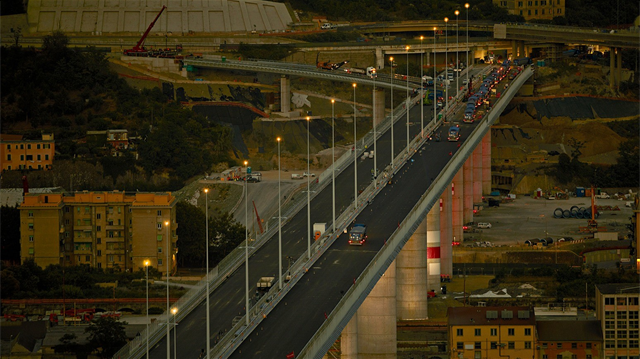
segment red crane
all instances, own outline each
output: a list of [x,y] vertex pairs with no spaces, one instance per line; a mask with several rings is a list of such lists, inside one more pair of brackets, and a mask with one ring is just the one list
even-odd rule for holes
[[154,26],[156,22],[166,8],[167,8],[164,4],[162,8],[156,17],[151,23],[136,45],[130,49],[124,50],[124,54],[130,56],[147,56],[147,51],[143,45],[149,33]]

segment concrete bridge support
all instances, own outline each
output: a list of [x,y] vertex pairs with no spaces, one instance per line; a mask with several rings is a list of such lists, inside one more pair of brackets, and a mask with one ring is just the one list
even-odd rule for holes
[[397,278],[397,312],[398,320],[414,320],[425,319],[428,317],[427,308],[427,257],[425,254],[427,250],[427,219],[425,218],[412,236],[402,249],[396,260]]
[[[453,241],[461,242],[463,239],[463,183],[463,171],[461,168],[454,177],[452,185],[452,221]],[[446,266],[442,266],[442,274],[452,275],[452,261],[450,257],[447,262]]]
[[381,47],[376,47],[375,52],[375,66],[377,70],[383,69],[385,64],[385,58],[384,53]]
[[473,156],[469,156],[465,162],[463,166],[463,223],[467,223],[473,221],[473,179],[474,175],[473,170]]
[[622,48],[616,48],[617,52],[616,56],[617,60],[616,73],[616,81],[617,81],[616,85],[616,89],[619,89],[621,82],[621,77],[622,57]]
[[517,53],[517,42],[516,40],[512,40],[512,59],[514,59],[518,58]]
[[481,144],[482,152],[482,193],[488,196],[491,192],[491,130],[483,137]]
[[374,118],[374,122],[378,125],[384,120],[385,116],[385,90],[380,88],[376,88],[373,92],[373,98],[374,114],[375,114]]
[[445,274],[449,266],[452,266],[451,262],[452,252],[452,240],[453,236],[452,225],[452,194],[451,185],[448,185],[444,190],[440,198],[442,205],[442,210],[440,214],[440,274]]
[[441,211],[439,203],[436,203],[429,212],[427,216],[427,291],[433,290],[436,291],[440,288],[440,216]]
[[473,162],[473,180],[474,178],[473,187],[473,203],[478,203],[482,202],[482,177],[483,173],[482,168],[482,146],[477,146],[474,150],[472,154]]
[[519,41],[519,57],[526,57],[525,46],[525,45],[524,41]]
[[281,102],[281,108],[280,112],[285,113],[289,113],[291,110],[290,104],[291,102],[291,87],[290,80],[289,76],[283,75],[282,74],[280,84],[281,82],[281,92],[280,96]]
[[347,324],[343,330],[341,334],[340,347],[341,345],[341,357],[344,359],[358,359],[358,316],[357,311],[351,319]]

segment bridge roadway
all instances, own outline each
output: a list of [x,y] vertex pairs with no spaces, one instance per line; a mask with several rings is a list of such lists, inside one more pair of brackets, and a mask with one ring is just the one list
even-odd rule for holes
[[[241,358],[285,358],[284,352],[299,352],[328,314],[361,271],[369,262],[383,243],[414,205],[416,200],[451,157],[447,153],[458,149],[458,143],[446,141],[446,129],[441,129],[442,142],[429,142],[419,152],[414,163],[406,166],[394,179],[395,183],[387,187],[357,220],[368,225],[370,240],[362,247],[350,247],[342,236],[302,279],[251,336],[234,357]],[[223,334],[231,328],[234,317],[244,315],[245,282],[244,275],[245,268],[243,264],[221,285],[210,296],[212,348],[215,344],[217,333]],[[204,301],[178,324],[177,349],[179,358],[196,358],[205,346],[206,310]],[[250,286],[252,294],[256,284],[261,276],[278,276],[278,243],[276,235],[252,255],[249,260]],[[306,205],[282,228],[283,258],[290,256],[297,258],[307,250]],[[342,213],[353,202],[353,161],[336,178],[336,202],[337,214]],[[328,185],[311,202],[311,223],[331,223],[332,207],[331,185]],[[377,140],[378,168],[383,169],[390,161],[390,130]],[[397,118],[394,127],[394,142],[395,156],[406,147],[406,117]],[[370,184],[373,159],[362,160],[358,159],[358,189],[362,190]],[[420,130],[420,106],[416,105],[410,112],[410,138],[417,136]],[[166,337],[153,346],[151,358],[166,358]],[[433,118],[433,106],[424,106],[425,125]],[[462,124],[463,141],[473,125]],[[482,69],[475,69],[470,75],[477,73]],[[320,275],[333,280],[323,280]],[[256,351],[249,355],[246,350]],[[265,326],[272,328],[265,332]]]

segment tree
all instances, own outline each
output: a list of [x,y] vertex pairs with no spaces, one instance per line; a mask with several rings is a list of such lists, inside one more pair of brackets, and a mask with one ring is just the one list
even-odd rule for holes
[[226,256],[244,240],[245,236],[245,227],[234,220],[233,216],[228,212],[220,213],[209,221],[209,237],[214,250],[213,256],[210,255],[210,260],[213,259],[216,264]]
[[89,333],[89,344],[93,349],[98,351],[100,357],[105,358],[112,357],[120,348],[126,344],[127,340],[125,329],[126,322],[120,322],[114,318],[106,317],[101,317],[91,322],[89,327],[85,329],[85,333]]
[[177,230],[179,251],[178,254],[178,260],[181,266],[193,267],[198,266],[204,266],[205,260],[205,215],[201,209],[185,201],[179,201],[176,206],[176,220],[179,225]]
[[1,254],[2,261],[19,262],[20,260],[20,228],[18,224],[20,221],[20,214],[17,207],[2,206],[0,209],[0,213],[1,217],[0,222],[1,230],[0,228]]

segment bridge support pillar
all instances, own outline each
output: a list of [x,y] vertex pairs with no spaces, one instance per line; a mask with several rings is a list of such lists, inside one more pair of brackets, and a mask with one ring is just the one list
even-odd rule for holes
[[435,291],[440,288],[440,213],[441,209],[439,202],[435,202],[437,203],[432,207],[427,216],[427,291],[433,290]]
[[615,89],[615,73],[616,75],[615,66],[615,48],[610,48],[609,56],[610,58],[610,66],[609,81],[609,85],[611,89]]
[[384,120],[385,116],[385,90],[381,88],[377,88],[373,93],[373,106],[375,110],[374,113],[375,115],[373,119],[377,126]]
[[482,194],[489,195],[491,191],[491,130],[489,130],[483,138],[481,143],[482,151]]
[[473,162],[473,177],[474,181],[473,186],[473,203],[478,203],[482,202],[482,177],[483,173],[482,166],[482,146],[480,145],[475,148],[472,154]]
[[351,319],[347,324],[343,330],[341,336],[340,344],[341,348],[341,357],[345,359],[358,359],[358,316],[357,311]]
[[616,89],[619,89],[621,82],[621,78],[622,58],[622,48],[616,48],[617,52],[616,56],[617,60],[616,73]]
[[519,41],[519,57],[526,57],[525,49],[525,45],[524,41]]
[[424,56],[426,59],[426,66],[430,66],[431,60],[430,62],[431,55],[431,51],[429,51],[425,50],[425,52]]
[[473,156],[469,156],[465,162],[463,166],[463,223],[473,222]]
[[375,52],[375,65],[377,70],[383,69],[385,64],[385,60],[384,53],[381,47],[376,47]]
[[397,358],[397,337],[396,284],[396,261],[394,261],[383,275],[357,311],[357,317],[358,336],[357,343],[359,356],[364,358],[385,359],[393,359]]
[[397,278],[397,310],[398,320],[415,320],[428,318],[427,307],[427,257],[424,255],[427,250],[427,219],[425,218],[399,253],[396,260]]
[[518,58],[517,53],[517,42],[516,40],[512,40],[512,60],[514,60]]
[[453,236],[452,225],[452,188],[450,183],[444,190],[440,198],[442,202],[442,210],[440,214],[440,274],[447,274],[447,262],[451,263],[452,249],[452,240]]
[[[454,177],[452,185],[452,220],[453,242],[463,242],[463,183],[463,171],[461,168]],[[452,258],[444,258],[441,260],[445,263],[442,267],[442,274],[452,275]]]
[[280,96],[281,106],[280,112],[287,113],[291,112],[290,102],[291,104],[291,87],[290,80],[289,76],[283,75],[280,82],[281,86]]

